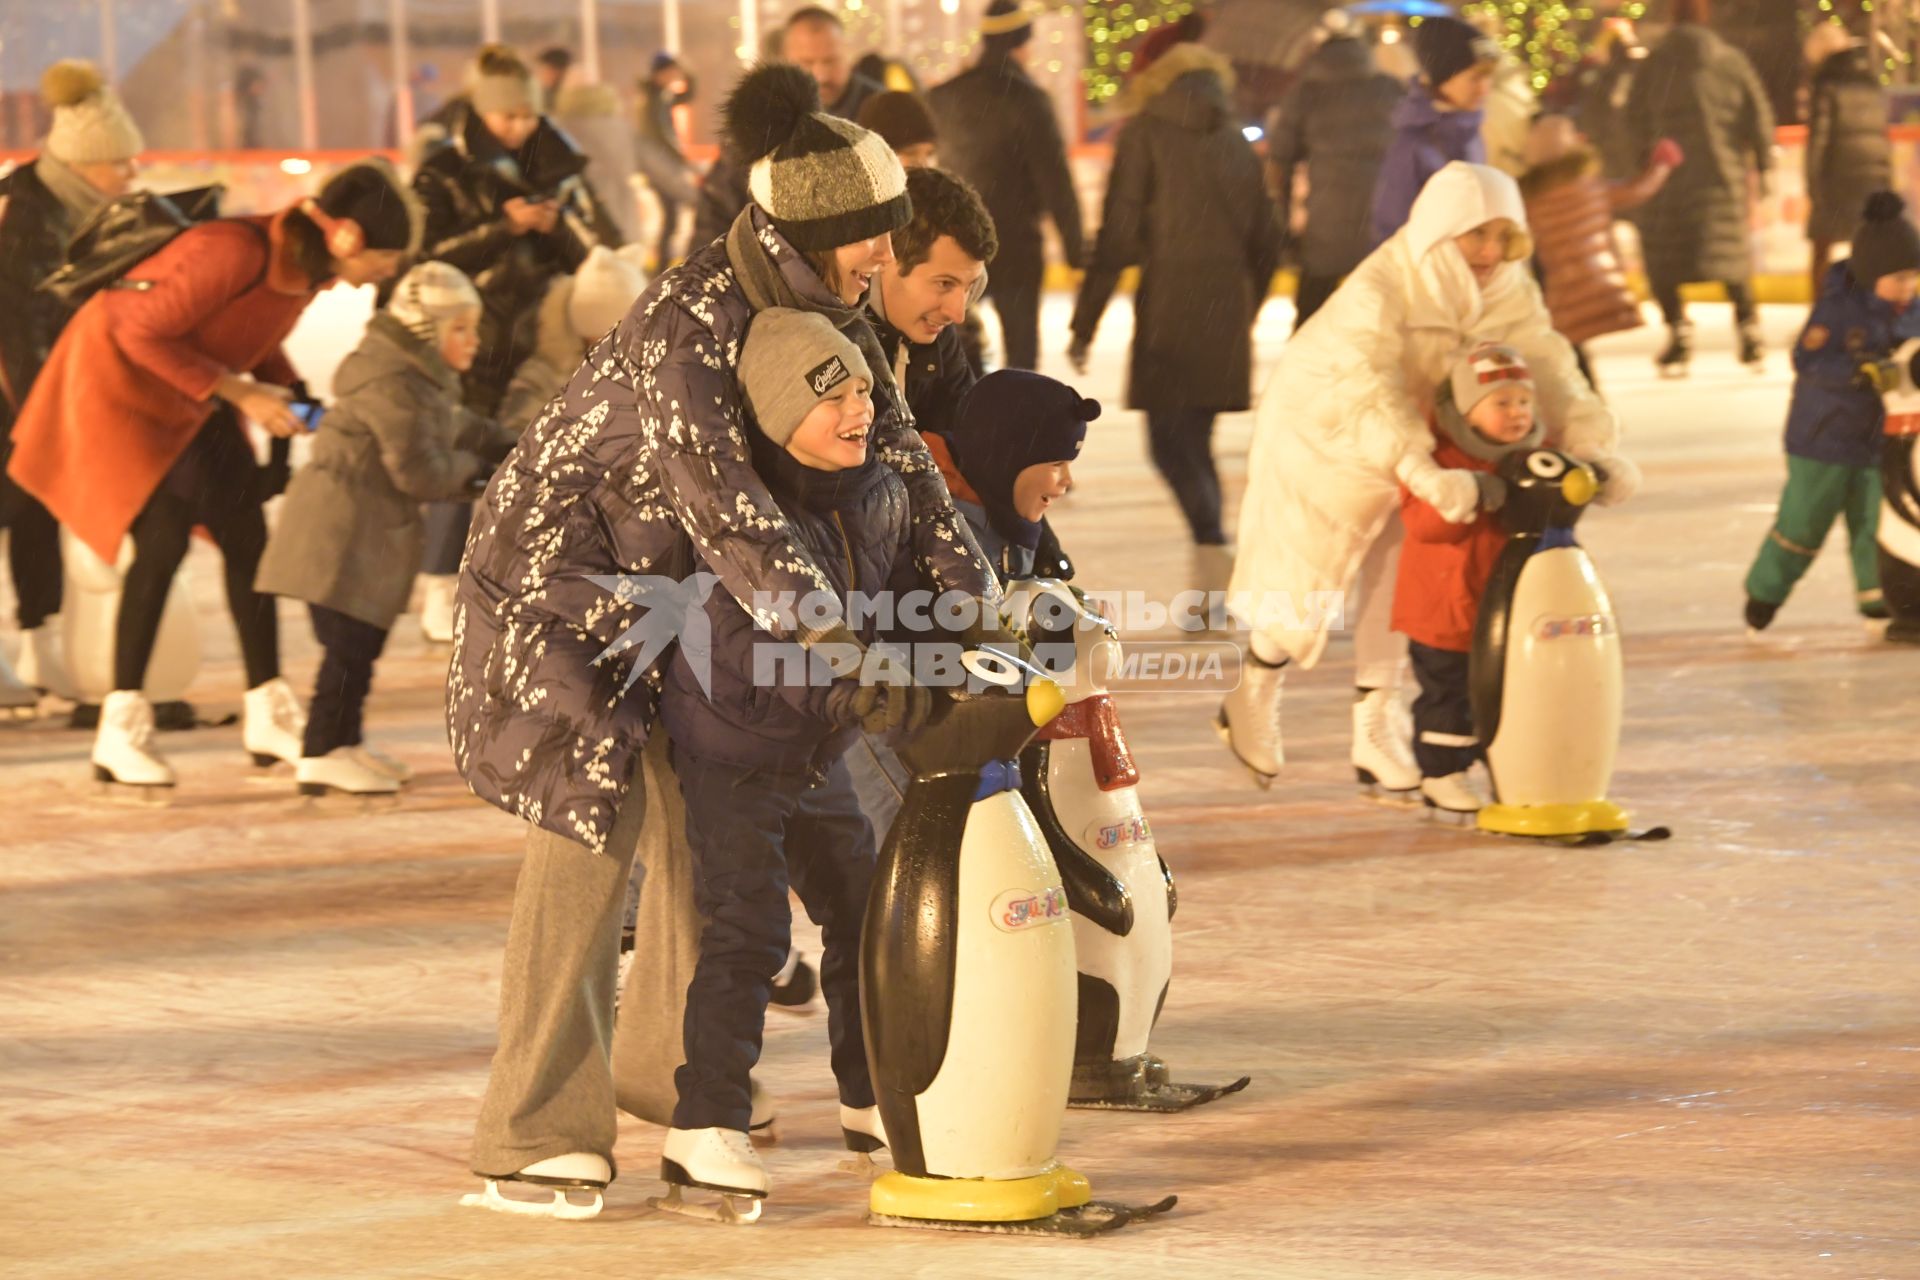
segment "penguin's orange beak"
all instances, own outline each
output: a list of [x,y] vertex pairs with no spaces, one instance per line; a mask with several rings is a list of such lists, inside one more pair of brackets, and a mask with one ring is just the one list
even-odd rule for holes
[[1066,698],[1059,684],[1050,679],[1041,678],[1028,685],[1025,695],[1026,708],[1031,721],[1037,728],[1046,725],[1059,715],[1066,705]]
[[1573,506],[1583,506],[1592,501],[1598,493],[1599,485],[1598,476],[1590,466],[1580,465],[1568,471],[1562,482],[1563,497]]

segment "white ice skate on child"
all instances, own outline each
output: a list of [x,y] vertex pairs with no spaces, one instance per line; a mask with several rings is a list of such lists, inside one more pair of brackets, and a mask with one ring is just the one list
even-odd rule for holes
[[19,681],[36,690],[70,700],[78,700],[61,651],[59,618],[52,618],[36,628],[23,632],[17,671]]
[[431,643],[450,644],[453,638],[455,607],[459,575],[422,575],[423,591],[420,619],[420,627],[423,637]]
[[[661,1178],[667,1185],[667,1195],[647,1199],[650,1207],[692,1218],[732,1225],[751,1224],[759,1219],[769,1187],[766,1171],[745,1132],[714,1127],[694,1130],[669,1128],[661,1161]],[[682,1192],[691,1187],[715,1193],[719,1199],[713,1203],[683,1201]]]
[[1430,818],[1459,825],[1470,825],[1478,811],[1489,802],[1478,782],[1468,770],[1436,778],[1422,778],[1419,784],[1419,791]]
[[360,765],[375,772],[384,774],[397,783],[404,784],[412,780],[413,774],[412,768],[403,761],[365,741],[349,749]]
[[137,691],[115,691],[108,694],[102,704],[91,759],[95,779],[104,784],[116,784],[134,790],[145,800],[163,799],[176,782],[173,770],[152,746],[155,727],[153,708],[144,695]]
[[1242,663],[1240,683],[1225,697],[1214,719],[1215,732],[1252,774],[1258,787],[1269,789],[1285,764],[1280,725],[1280,708],[1286,664],[1268,665],[1249,652]]
[[1412,755],[1408,731],[1395,690],[1376,687],[1353,703],[1353,738],[1351,758],[1363,795],[1387,804],[1408,805],[1419,803],[1420,771]]
[[[485,1180],[484,1191],[463,1195],[461,1205],[520,1215],[571,1221],[587,1220],[599,1215],[604,1205],[603,1191],[611,1181],[612,1169],[606,1158],[590,1153],[571,1153],[532,1163],[515,1174]],[[525,1188],[540,1193],[537,1198],[520,1199],[502,1192],[503,1183],[509,1190]]]
[[30,718],[37,707],[40,695],[33,686],[18,676],[3,654],[0,654],[0,713],[17,718]]
[[306,723],[306,716],[295,693],[284,678],[277,677],[245,692],[243,703],[243,746],[258,766],[267,767],[281,761],[297,766],[302,757],[302,739]]
[[339,747],[321,757],[301,757],[294,768],[298,790],[302,796],[317,797],[333,792],[355,796],[394,795],[401,785],[392,776],[363,762],[353,747]]
[[772,1094],[761,1085],[758,1079],[750,1078],[750,1104],[751,1110],[748,1133],[750,1140],[755,1147],[769,1147],[779,1144],[780,1135],[777,1118],[777,1104]]

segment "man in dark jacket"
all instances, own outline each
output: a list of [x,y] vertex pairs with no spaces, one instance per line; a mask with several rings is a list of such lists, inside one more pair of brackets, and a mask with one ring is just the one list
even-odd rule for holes
[[1295,170],[1304,165],[1308,179],[1305,226],[1297,242],[1299,271],[1295,327],[1307,320],[1370,249],[1367,227],[1375,181],[1393,131],[1392,116],[1404,92],[1398,79],[1376,68],[1367,40],[1355,32],[1331,36],[1307,61],[1300,80],[1273,111],[1267,133],[1269,189],[1277,204],[1276,217],[1283,233],[1290,229]]
[[662,206],[662,227],[656,247],[656,270],[665,270],[674,261],[672,248],[681,208],[698,200],[673,116],[676,109],[694,99],[694,80],[669,51],[656,53],[649,75],[638,84],[641,97],[635,141],[635,162]]
[[1039,354],[1039,310],[1045,265],[1040,220],[1051,216],[1069,266],[1080,266],[1084,248],[1080,209],[1052,101],[1024,70],[1025,48],[1032,35],[1032,17],[1013,0],[993,0],[982,23],[983,49],[979,63],[927,94],[939,131],[943,161],[977,188],[999,234],[1000,251],[987,292],[999,315],[1005,341],[1004,363],[1009,367],[1035,369]]
[[[882,85],[853,71],[846,51],[846,33],[841,19],[829,10],[810,5],[794,12],[780,32],[780,59],[801,67],[816,79],[825,112],[853,121],[870,98],[885,91]],[[724,235],[748,202],[748,166],[725,146],[701,183],[692,246],[697,249]]]

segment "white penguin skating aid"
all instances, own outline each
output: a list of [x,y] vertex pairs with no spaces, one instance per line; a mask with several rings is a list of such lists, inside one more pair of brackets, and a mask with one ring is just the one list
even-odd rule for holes
[[1881,472],[1883,494],[1876,534],[1880,585],[1889,616],[1884,638],[1893,642],[1920,643],[1920,339],[1907,342],[1896,351],[1883,395],[1885,404]]
[[1071,1107],[1168,1112],[1188,1109],[1247,1087],[1248,1076],[1223,1085],[1172,1083],[1165,1064],[1149,1051],[1149,1039],[1166,997],[1172,973],[1172,928],[1178,893],[1139,801],[1138,775],[1105,680],[1121,658],[1117,631],[1061,582],[1039,580],[1017,585],[1010,593],[1009,607],[1025,624],[1037,661],[1063,685],[1068,702],[1061,714],[1041,727],[1021,755],[1021,788],[1059,868],[1072,914],[1079,992]]
[[[513,1175],[486,1178],[483,1191],[462,1196],[461,1205],[517,1215],[578,1222],[596,1217],[604,1207],[604,1190],[611,1180],[612,1170],[606,1158],[590,1153],[570,1153],[532,1163]],[[523,1191],[535,1193],[529,1198],[521,1198],[516,1193]]]
[[1540,448],[1508,456],[1499,467],[1508,494],[1499,519],[1510,535],[1482,599],[1469,666],[1473,723],[1492,780],[1493,802],[1479,808],[1474,821],[1485,832],[1573,843],[1603,843],[1622,838],[1665,838],[1666,827],[1634,832],[1624,811],[1607,797],[1622,722],[1623,666],[1619,629],[1612,602],[1587,553],[1574,539],[1573,526],[1603,481],[1592,467],[1554,449]]
[[1035,731],[1065,707],[1060,687],[1024,661],[993,648],[966,653],[966,687],[940,690],[940,705],[925,731],[899,750],[913,777],[880,858],[861,942],[861,1001],[873,1082],[895,1168],[871,1184],[869,1222],[890,1227],[1082,1236],[1111,1230],[1171,1208],[1175,1197],[1141,1208],[1095,1202],[1086,1178],[1060,1164],[1055,1153],[1072,1077],[1077,1003],[1074,939],[1064,886],[1044,838],[1020,791],[1018,755]]

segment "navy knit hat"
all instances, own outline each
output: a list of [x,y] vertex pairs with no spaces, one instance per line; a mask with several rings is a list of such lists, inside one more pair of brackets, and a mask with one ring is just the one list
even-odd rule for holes
[[1001,369],[980,379],[962,399],[948,443],[963,477],[981,497],[993,528],[1012,543],[1031,549],[1039,544],[1040,524],[1022,519],[1013,504],[1015,482],[1022,471],[1033,465],[1069,461],[1078,456],[1089,424],[1100,416],[1101,405],[1056,380],[1025,370]]
[[1430,87],[1437,89],[1447,81],[1480,63],[1497,60],[1500,51],[1498,44],[1471,24],[1454,17],[1435,17],[1424,20],[1414,33],[1415,50],[1422,76]]
[[1868,196],[1863,212],[1863,220],[1852,240],[1849,272],[1858,283],[1870,287],[1882,276],[1905,270],[1920,269],[1920,233],[1905,215],[1904,201],[1892,191],[1880,191]]

